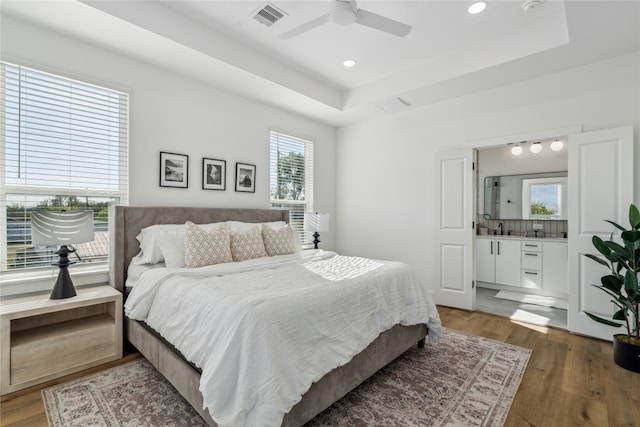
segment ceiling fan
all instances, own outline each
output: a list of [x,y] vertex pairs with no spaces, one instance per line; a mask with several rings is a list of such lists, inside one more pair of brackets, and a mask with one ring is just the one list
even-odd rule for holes
[[330,9],[328,13],[321,16],[279,35],[280,39],[288,39],[330,22],[343,26],[349,25],[356,23],[381,31],[400,37],[406,36],[411,29],[411,26],[377,14],[358,8],[357,4],[355,0],[331,0]]

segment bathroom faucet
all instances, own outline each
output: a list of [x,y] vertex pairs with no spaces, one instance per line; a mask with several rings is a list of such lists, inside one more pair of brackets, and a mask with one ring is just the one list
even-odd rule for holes
[[501,221],[498,226],[498,227],[500,230],[500,235],[503,235],[504,234],[503,225]]

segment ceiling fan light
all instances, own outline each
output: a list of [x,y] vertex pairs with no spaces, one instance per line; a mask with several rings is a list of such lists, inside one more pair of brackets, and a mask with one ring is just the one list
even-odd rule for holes
[[350,1],[346,2],[340,1],[335,1],[331,3],[330,10],[331,19],[335,24],[344,26],[352,24],[356,21],[356,17],[357,7],[354,1]]
[[356,61],[352,59],[347,59],[343,61],[344,68],[345,67],[350,68],[355,66],[356,65]]
[[518,145],[516,145],[511,148],[511,154],[515,156],[519,156],[523,151],[522,147]]
[[564,145],[563,141],[559,140],[556,140],[550,144],[550,147],[552,151],[561,151]]
[[468,9],[468,13],[472,14],[476,14],[480,13],[485,10],[486,6],[486,2],[474,2]]
[[530,148],[531,153],[532,153],[536,154],[541,152],[542,150],[542,146],[539,141],[531,145]]

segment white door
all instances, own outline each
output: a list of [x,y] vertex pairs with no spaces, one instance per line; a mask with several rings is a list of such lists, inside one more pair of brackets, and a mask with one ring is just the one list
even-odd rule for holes
[[597,235],[606,240],[613,231],[614,236],[618,235],[615,228],[604,220],[611,220],[624,226],[628,224],[628,209],[633,200],[633,133],[632,126],[624,127],[571,135],[568,142],[569,156],[568,165],[569,187],[568,225],[569,237],[569,296],[568,329],[572,332],[612,341],[612,334],[620,332],[614,328],[600,324],[588,318],[584,311],[610,318],[613,313],[613,304],[609,302],[610,297],[592,285],[600,283],[600,277],[607,273],[607,269],[583,255],[589,253],[597,254],[591,240],[593,235]]
[[514,240],[498,239],[496,242],[496,277],[495,282],[501,284],[516,286],[521,286],[521,240]]
[[476,280],[486,282],[495,282],[495,267],[496,269],[495,261],[496,243],[495,239],[483,238],[476,238],[474,250],[475,258],[475,274]]
[[436,242],[437,246],[436,253],[437,262],[436,266],[437,284],[434,294],[436,303],[441,305],[469,310],[475,309],[475,290],[473,286],[473,243],[474,231],[472,226],[474,219],[474,207],[473,202],[474,194],[473,149],[465,149],[445,152],[440,152],[436,154],[437,187],[438,227]]

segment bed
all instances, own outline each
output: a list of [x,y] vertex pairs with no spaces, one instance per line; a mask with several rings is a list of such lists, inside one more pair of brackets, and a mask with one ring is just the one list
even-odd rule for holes
[[[439,318],[433,304],[433,311],[428,314],[429,322],[407,325],[395,324],[382,332],[345,364],[335,367],[314,381],[302,395],[301,399],[286,412],[282,421],[282,426],[299,426],[303,425],[412,346],[424,340],[428,333],[435,334],[439,328]],[[136,237],[144,228],[157,224],[184,224],[187,220],[197,224],[205,224],[235,221],[246,223],[268,223],[280,221],[288,222],[289,212],[284,210],[248,209],[115,206],[110,209],[110,285],[120,291],[126,293],[127,271],[132,259],[140,252],[140,245]],[[146,323],[125,316],[125,338],[138,349],[196,410],[209,425],[218,426],[204,405],[205,398],[200,390],[200,383],[203,370],[183,356],[182,352]],[[223,269],[235,267],[215,266],[222,268],[225,275],[230,273]],[[283,263],[293,268],[292,264],[286,259]],[[334,260],[325,254],[319,254],[327,259]],[[160,272],[168,278],[171,274]]]

